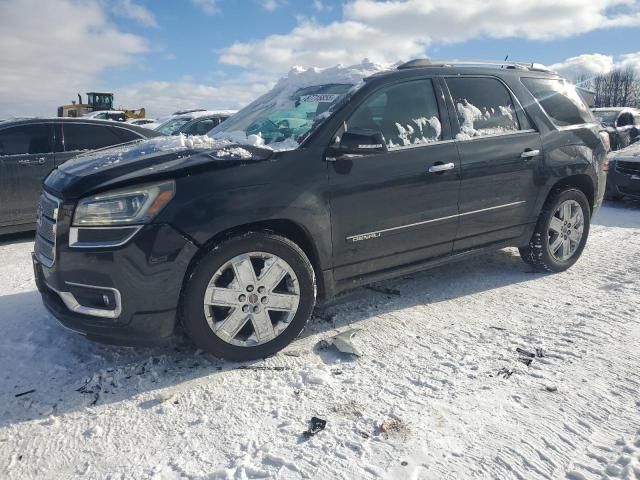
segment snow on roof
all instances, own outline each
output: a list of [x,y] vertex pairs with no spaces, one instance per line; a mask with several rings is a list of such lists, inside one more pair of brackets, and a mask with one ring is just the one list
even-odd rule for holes
[[299,90],[306,87],[331,84],[350,84],[357,88],[361,86],[365,78],[380,72],[391,70],[393,66],[375,63],[365,58],[360,64],[345,66],[341,64],[331,67],[323,68],[294,66],[289,72],[287,76],[280,79],[276,84],[273,89],[257,99],[245,108],[249,108],[255,103],[260,103],[273,99],[276,106],[286,105],[291,97]]
[[[256,99],[240,111],[239,115],[246,111],[250,112],[259,109],[265,105],[271,105],[275,109],[285,109],[290,106],[292,99],[299,90],[309,87],[336,84],[353,85],[352,91],[356,90],[362,86],[366,78],[378,73],[392,70],[394,65],[380,64],[365,59],[359,64],[345,66],[341,64],[332,67],[322,68],[305,68],[297,65],[291,69],[286,77],[281,78],[269,92]],[[236,131],[224,130],[214,135],[215,138],[227,139],[240,144],[259,146],[259,147],[276,151],[295,150],[300,145],[292,138],[288,138],[283,141],[268,144],[258,135],[251,135],[247,136],[245,132],[240,130]],[[330,116],[330,112],[325,113],[323,120]]]

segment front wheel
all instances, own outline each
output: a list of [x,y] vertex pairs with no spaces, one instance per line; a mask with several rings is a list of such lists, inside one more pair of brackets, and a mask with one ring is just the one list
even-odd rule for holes
[[187,334],[197,346],[214,355],[232,360],[241,361],[269,356],[282,349],[300,334],[310,317],[315,303],[316,291],[313,267],[304,253],[296,244],[285,238],[271,233],[251,232],[244,235],[228,239],[215,246],[198,262],[186,284],[181,303],[181,319]]
[[539,271],[560,272],[570,268],[580,257],[587,241],[590,225],[590,209],[588,201],[583,192],[574,188],[569,188],[555,193],[546,202],[528,246],[519,248],[520,254],[524,261]]

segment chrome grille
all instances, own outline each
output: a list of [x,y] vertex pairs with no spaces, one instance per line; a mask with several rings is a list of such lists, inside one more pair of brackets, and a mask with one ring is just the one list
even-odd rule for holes
[[44,265],[50,267],[55,263],[56,243],[56,230],[58,210],[61,201],[44,192],[43,192],[39,200],[37,211],[37,224],[35,246],[35,251],[38,258]]
[[640,175],[640,162],[626,161],[620,161],[620,160],[616,162],[616,170],[622,173],[634,175]]

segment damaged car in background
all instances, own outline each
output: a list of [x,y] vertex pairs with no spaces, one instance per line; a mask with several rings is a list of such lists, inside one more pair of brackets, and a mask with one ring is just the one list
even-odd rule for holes
[[213,354],[237,361],[272,355],[298,337],[309,320],[316,302],[352,288],[508,246],[517,246],[524,261],[538,271],[559,272],[569,268],[579,259],[588,238],[591,217],[600,207],[605,187],[605,144],[597,122],[573,86],[554,73],[536,65],[511,63],[468,64],[416,60],[394,68],[369,63],[324,69],[294,69],[271,90],[204,136],[178,136],[153,139],[77,157],[54,170],[44,182],[33,262],[39,291],[48,310],[64,325],[96,340],[129,344],[153,343],[172,336],[179,321],[195,344]]
[[622,149],[640,140],[640,110],[631,108],[619,107],[610,107],[606,108],[598,108],[592,109],[595,116],[609,134],[611,148],[613,151]]
[[639,142],[609,155],[606,194],[607,199],[616,201],[626,197],[640,199],[640,142]]

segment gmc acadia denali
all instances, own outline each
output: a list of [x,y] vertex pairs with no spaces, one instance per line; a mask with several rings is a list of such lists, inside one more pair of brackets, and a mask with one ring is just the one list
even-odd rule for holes
[[601,204],[605,186],[607,143],[598,124],[571,84],[540,66],[513,63],[469,64],[415,60],[389,70],[370,64],[326,69],[294,70],[270,91],[204,136],[160,138],[140,141],[80,156],[59,166],[47,177],[39,204],[38,228],[33,259],[38,287],[48,310],[64,325],[95,340],[132,344],[155,342],[171,336],[179,322],[196,345],[216,355],[237,360],[265,357],[283,348],[301,333],[317,301],[351,288],[506,246],[517,246],[524,261],[536,269],[553,272],[565,271],[579,259],[587,240],[591,218]]

